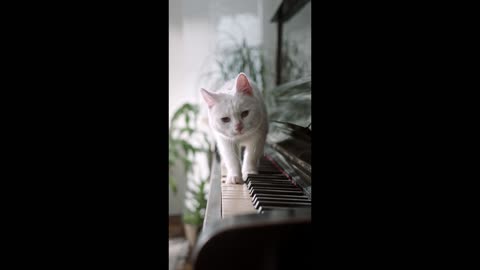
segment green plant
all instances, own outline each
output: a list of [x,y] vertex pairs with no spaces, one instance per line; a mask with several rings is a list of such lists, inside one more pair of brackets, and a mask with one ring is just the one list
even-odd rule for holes
[[[171,173],[172,168],[179,162],[183,164],[185,171],[185,175],[192,171],[198,152],[207,155],[208,164],[210,166],[213,154],[212,146],[208,139],[208,135],[197,128],[197,121],[199,110],[198,104],[185,103],[177,109],[174,113],[170,123],[169,136],[169,181],[172,191],[176,192],[176,182]],[[201,181],[192,188],[187,188],[187,199],[192,199],[193,209],[186,209],[183,216],[184,224],[201,225],[203,221],[206,204],[205,186],[208,181],[208,178]]]
[[187,191],[192,197],[193,201],[193,209],[189,209],[187,208],[183,215],[183,222],[186,224],[190,224],[198,226],[202,225],[205,213],[207,203],[205,186],[208,181],[207,179],[203,179],[197,184],[192,188],[188,188]]
[[288,82],[268,90],[269,95],[265,96],[264,97],[270,120],[275,121],[294,122],[299,125],[306,126],[311,123],[311,76],[307,76],[300,79]]
[[[194,163],[196,153],[206,153],[209,157],[209,161],[211,158],[211,146],[206,133],[199,131],[196,126],[198,113],[199,109],[197,104],[185,103],[177,109],[174,113],[170,123],[169,134],[169,173],[178,160],[182,162],[186,173],[190,172]],[[175,193],[176,191],[176,181],[170,172],[169,175],[169,180],[170,186]],[[194,138],[197,138],[200,137],[204,140],[202,145],[195,145],[192,143]]]

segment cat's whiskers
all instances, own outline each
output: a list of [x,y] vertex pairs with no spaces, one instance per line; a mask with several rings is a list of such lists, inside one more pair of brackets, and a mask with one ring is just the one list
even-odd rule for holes
[[265,124],[265,121],[261,121],[258,125],[251,129],[250,129],[242,134],[231,136],[224,135],[224,134],[218,131],[216,131],[219,136],[230,141],[241,141],[245,139],[246,139],[252,135]]

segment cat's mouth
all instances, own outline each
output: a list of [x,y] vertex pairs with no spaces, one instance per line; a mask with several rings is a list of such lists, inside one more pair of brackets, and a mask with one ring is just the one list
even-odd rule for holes
[[248,136],[253,133],[253,130],[243,130],[241,131],[235,131],[232,135],[233,138],[239,139],[243,137]]
[[233,131],[232,135],[231,136],[236,139],[240,139],[243,137],[247,137],[249,136],[258,130],[262,125],[262,123],[259,123],[258,125],[253,128],[251,127],[247,129],[244,128],[240,131]]
[[217,131],[220,136],[225,139],[230,140],[240,140],[244,138],[249,136],[255,132],[261,127],[263,122],[260,122],[258,125],[253,128],[250,127],[249,129],[242,129],[241,133],[234,131],[226,133],[225,133],[218,131]]

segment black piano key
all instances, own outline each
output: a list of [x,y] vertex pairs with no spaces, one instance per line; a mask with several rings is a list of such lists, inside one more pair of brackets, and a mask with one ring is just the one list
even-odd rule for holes
[[294,208],[308,208],[306,207],[278,207],[272,206],[264,207],[260,206],[257,210],[258,214],[259,213],[270,211],[278,210],[289,211],[293,209]]
[[255,187],[268,188],[283,187],[281,188],[290,187],[294,187],[292,188],[298,187],[290,182],[250,182],[248,183],[247,184],[247,188],[249,185]]
[[257,210],[260,207],[264,207],[262,208],[269,207],[286,207],[290,208],[299,207],[311,207],[311,203],[301,202],[290,202],[272,201],[259,201],[261,202],[257,202],[254,206]]
[[[258,189],[252,188],[248,188],[250,196],[252,196],[256,194],[265,194],[265,192],[274,191],[274,192],[277,191],[296,192],[300,192],[297,194],[303,194],[302,190],[300,189],[281,188],[272,188],[264,189],[256,188]],[[272,193],[275,194],[277,193]],[[270,194],[272,194],[271,192]]]
[[283,203],[285,202],[260,202],[259,208],[262,207],[263,209],[271,207],[279,207],[296,208],[300,207],[307,208],[311,208],[313,204],[309,203],[293,202],[289,203],[291,202]]
[[270,189],[260,190],[262,189],[258,189],[253,192],[249,194],[254,195],[256,195],[275,194],[294,195],[303,195],[303,193],[302,191],[294,190],[286,190]]
[[250,186],[259,187],[263,187],[265,188],[270,187],[274,188],[275,186],[282,187],[298,187],[290,182],[262,182],[254,182],[250,181],[252,182],[247,183],[247,187],[249,184]]
[[301,195],[295,195],[271,194],[254,194],[256,195],[252,196],[252,201],[255,199],[259,200],[266,199],[293,199],[307,201],[311,201],[311,199],[307,196],[303,194]]
[[[253,187],[255,187],[259,189],[291,189],[300,190],[300,188],[295,185],[291,184],[287,185],[277,185],[263,186],[259,183],[254,183],[250,182],[250,186]],[[265,184],[264,182],[263,184]]]
[[254,205],[258,202],[266,202],[270,201],[285,202],[296,202],[311,203],[311,201],[309,200],[300,199],[286,198],[256,198],[252,201]]
[[303,194],[304,195],[289,195],[275,194],[269,195],[271,194],[263,195],[259,195],[255,194],[252,198],[252,201],[256,199],[265,199],[276,198],[283,199],[281,198],[288,199],[292,199],[305,200],[310,201],[310,198]]
[[258,198],[254,200],[254,203],[270,203],[268,202],[277,203],[285,203],[294,202],[306,204],[311,204],[312,202],[313,201],[297,199],[289,198]]
[[289,179],[285,175],[281,173],[276,173],[278,174],[270,174],[266,175],[260,174],[248,174],[248,178],[266,178],[264,179],[271,178],[285,178]]
[[288,180],[284,180],[266,179],[262,180],[258,179],[254,180],[245,181],[245,183],[260,184],[287,184],[294,185],[294,183],[292,181]]
[[291,181],[290,179],[284,176],[268,177],[260,177],[262,176],[251,177],[249,176],[246,181],[246,182],[255,181]]
[[285,209],[286,210],[293,208],[310,207],[311,201],[295,183],[267,158],[262,158],[258,168],[258,174],[249,174],[245,182],[252,198],[253,206],[258,209],[261,208],[260,212]]
[[270,187],[268,188],[260,187],[254,188],[256,187],[250,187],[252,188],[248,188],[248,191],[252,197],[254,194],[258,194],[265,191],[273,190],[277,190],[294,191],[298,191],[302,193],[303,194],[302,190],[301,189],[289,188]]
[[247,179],[250,181],[283,181],[290,181],[290,179],[286,177],[277,176],[275,177],[248,177]]
[[253,187],[292,187],[296,186],[290,182],[280,182],[276,183],[268,182],[250,182],[246,184],[248,188]]
[[281,191],[293,191],[300,192],[300,194],[303,194],[302,190],[297,188],[280,188],[274,187],[276,188],[248,188],[250,195],[253,196],[253,194],[258,194],[267,191],[267,192],[272,190]]
[[292,187],[271,187],[267,188],[263,187],[258,187],[254,188],[248,188],[250,194],[254,194],[264,192],[273,191],[277,190],[278,191],[296,191],[301,193],[302,194],[303,194],[302,190],[300,188]]
[[244,182],[247,183],[247,184],[251,182],[258,183],[294,183],[291,180],[287,179],[255,179],[249,178]]
[[256,200],[295,200],[307,202],[311,201],[311,199],[303,194],[304,195],[292,195],[272,194],[254,194],[252,197],[252,202]]
[[292,183],[292,180],[289,179],[285,177],[268,178],[252,177],[254,178],[250,177],[249,176],[248,180],[252,182],[288,182]]
[[267,175],[272,174],[276,174],[280,173],[278,171],[270,170],[258,170],[259,173]]
[[272,189],[279,190],[295,190],[302,191],[300,188],[294,185],[290,185],[286,186],[252,186],[249,188],[247,189],[260,190],[268,190]]
[[259,178],[246,178],[248,179],[244,182],[293,182],[289,179],[285,178],[263,178],[265,179]]

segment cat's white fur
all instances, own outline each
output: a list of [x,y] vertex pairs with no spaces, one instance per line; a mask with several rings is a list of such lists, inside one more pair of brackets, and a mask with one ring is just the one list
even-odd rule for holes
[[[258,165],[260,159],[264,153],[264,146],[268,129],[267,111],[262,97],[256,86],[250,81],[244,73],[240,73],[236,78],[224,84],[222,88],[216,91],[208,91],[202,88],[201,93],[208,106],[209,123],[214,135],[223,164],[227,170],[226,181],[231,184],[241,184],[247,178],[248,174],[257,173]],[[243,164],[240,159],[240,147],[245,146]],[[230,118],[230,121],[226,123],[221,120],[225,117]],[[242,117],[242,112],[248,111],[247,117]]]

